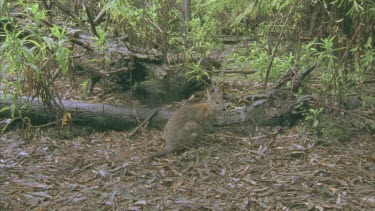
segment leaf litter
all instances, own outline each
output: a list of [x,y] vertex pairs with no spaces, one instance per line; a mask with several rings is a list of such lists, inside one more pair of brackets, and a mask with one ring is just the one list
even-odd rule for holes
[[94,133],[87,136],[80,136],[67,140],[59,140],[49,137],[47,133],[41,138],[28,142],[23,141],[15,131],[4,134],[1,139],[0,158],[0,208],[10,210],[33,209],[51,209],[66,210],[89,209],[138,210],[240,210],[322,210],[331,209],[368,210],[375,209],[375,168],[373,156],[375,151],[374,136],[358,134],[351,142],[340,144],[326,140],[317,140],[316,136],[301,133],[300,126],[281,130],[276,136],[269,127],[259,128],[255,135],[247,132],[245,127],[242,134],[234,133],[230,127],[223,128],[213,133],[205,135],[204,140],[198,148],[191,149],[179,154],[173,154],[154,161],[147,168],[144,164],[145,159],[151,153],[159,150],[163,142],[157,138],[161,136],[161,131],[152,129],[145,133],[137,135],[128,140],[124,140],[127,134],[123,132]]

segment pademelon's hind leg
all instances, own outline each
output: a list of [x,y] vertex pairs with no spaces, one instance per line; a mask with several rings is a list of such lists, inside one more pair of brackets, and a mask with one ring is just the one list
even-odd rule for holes
[[155,153],[149,156],[146,161],[146,165],[149,165],[154,158],[158,158],[166,156],[168,154],[175,152],[181,151],[185,149],[193,146],[197,144],[202,136],[203,132],[202,127],[201,125],[193,121],[189,121],[191,122],[186,122],[182,127],[182,129],[177,132],[174,136],[172,140],[167,141],[165,147],[162,152]]

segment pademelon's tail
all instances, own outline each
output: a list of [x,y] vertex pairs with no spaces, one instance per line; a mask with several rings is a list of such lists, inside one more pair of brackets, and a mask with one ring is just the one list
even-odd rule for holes
[[173,149],[164,149],[163,151],[152,154],[146,159],[146,163],[144,163],[148,166],[154,158],[158,158],[166,156],[166,155],[177,151],[179,150]]

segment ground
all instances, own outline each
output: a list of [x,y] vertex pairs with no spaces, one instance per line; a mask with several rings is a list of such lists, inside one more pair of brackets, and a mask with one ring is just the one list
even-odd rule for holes
[[[147,156],[162,149],[161,129],[150,128],[142,130],[130,137],[131,131],[112,131],[100,132],[80,131],[69,137],[58,127],[24,130],[13,130],[1,135],[0,142],[0,210],[189,210],[355,210],[375,210],[375,135],[358,128],[351,128],[351,123],[343,130],[333,130],[334,126],[320,122],[323,127],[320,131],[332,131],[331,137],[321,136],[310,122],[301,121],[291,127],[251,127],[247,125],[232,125],[224,127],[218,127],[206,134],[198,147],[179,154],[172,154],[152,162],[150,166],[144,165]],[[350,120],[354,117],[349,114],[337,115],[327,112],[324,119],[332,120],[336,118],[346,121],[344,117]],[[73,99],[83,95],[62,84],[58,89],[68,89],[64,92]],[[109,104],[121,104],[127,100],[119,96],[106,96]],[[95,95],[84,100],[89,101],[102,100]],[[237,89],[232,82],[230,86],[225,86],[227,91]],[[251,88],[247,87],[243,94]]]
[[232,128],[218,128],[215,132],[205,135],[202,144],[197,148],[156,160],[149,166],[144,165],[145,158],[151,153],[160,150],[162,145],[160,130],[150,129],[128,139],[128,132],[99,132],[64,140],[55,139],[51,131],[42,131],[35,133],[33,139],[28,141],[22,140],[19,131],[8,132],[0,138],[0,210],[95,210],[267,210],[323,210],[327,209],[364,210],[375,209],[375,154],[374,135],[358,135],[346,143],[341,143],[318,139],[301,125],[291,128],[260,128],[247,135],[244,127],[242,135],[234,134]]

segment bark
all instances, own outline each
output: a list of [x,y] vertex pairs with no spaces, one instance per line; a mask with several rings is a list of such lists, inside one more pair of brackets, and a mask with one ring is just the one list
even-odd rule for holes
[[[96,103],[93,104],[73,101],[62,100],[61,103],[66,112],[70,112],[72,115],[71,125],[89,127],[98,130],[125,130],[133,128],[140,124],[144,120],[154,113],[156,109],[144,108],[134,108],[130,106],[123,106],[125,107],[104,104]],[[33,125],[40,125],[49,123],[54,118],[58,116],[62,117],[64,112],[54,114],[54,116],[49,115],[46,109],[41,102],[34,100],[30,102],[26,102],[26,100],[22,99],[16,103],[18,109],[21,109],[24,117],[29,117]],[[161,127],[169,118],[172,114],[172,112],[164,111],[158,111],[156,115],[152,119],[150,123],[151,127]],[[0,106],[0,110],[7,106],[11,105],[11,100],[4,100],[1,95]],[[10,110],[6,110],[0,113],[0,118],[10,118],[11,115]]]

